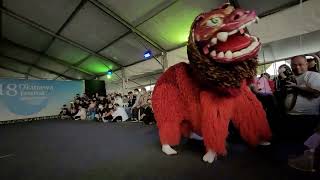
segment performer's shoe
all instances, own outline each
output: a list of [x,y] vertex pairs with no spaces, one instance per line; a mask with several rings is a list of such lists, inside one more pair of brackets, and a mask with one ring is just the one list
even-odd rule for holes
[[271,143],[267,141],[262,141],[258,144],[262,146],[267,146],[271,145]]

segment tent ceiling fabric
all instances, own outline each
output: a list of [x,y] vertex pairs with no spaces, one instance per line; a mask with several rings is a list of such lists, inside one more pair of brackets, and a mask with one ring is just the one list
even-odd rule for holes
[[154,72],[157,71],[162,70],[162,66],[154,59],[149,59],[151,60],[144,61],[140,63],[130,66],[126,68],[125,69],[125,73],[126,77],[130,77],[134,76],[141,75]]
[[[320,43],[320,30],[318,31],[313,31],[315,32],[305,34],[301,36],[297,36],[284,39],[266,44],[264,46],[262,50],[259,54],[259,59],[261,63],[267,62],[284,59],[292,57],[297,55],[314,53],[319,51]],[[301,45],[300,42],[300,38],[301,40]]]
[[9,60],[9,59],[4,57],[0,57],[1,66],[6,67],[9,69],[13,68],[13,69],[18,71],[19,72],[23,73],[27,73],[29,68],[29,66],[23,64],[18,62]]
[[77,71],[73,69],[70,69],[64,73],[65,76],[74,77],[72,78],[79,79],[92,79],[92,77],[87,74],[83,73],[79,71]]
[[138,29],[143,32],[148,36],[151,37],[159,44],[167,50],[173,49],[181,45],[186,42],[189,34],[190,27],[195,17],[200,13],[211,9],[218,6],[225,1],[221,0],[204,0],[200,1],[188,0],[181,0],[176,3],[153,18],[139,26],[138,25]]
[[97,51],[101,49],[107,44],[111,42],[119,37],[125,33],[129,31],[128,29],[110,16],[107,15],[89,2],[84,5],[84,6],[77,14],[74,18],[61,33],[64,36],[94,51]]
[[284,5],[291,3],[297,3],[301,0],[269,0],[259,1],[258,3],[251,0],[238,0],[240,7],[241,7],[245,9],[250,9],[255,10],[258,15],[262,15],[271,10],[273,10],[279,8]]
[[21,0],[3,0],[3,5],[7,8],[25,17],[27,17],[40,24],[48,28],[53,31],[57,32],[62,25],[71,14],[81,0]]
[[57,77],[57,75],[49,73],[45,71],[41,70],[37,68],[35,68],[33,67],[30,71],[30,75],[40,77],[46,79],[52,79]]
[[0,44],[0,54],[6,56],[11,57],[17,59],[19,59],[24,62],[29,63],[34,63],[38,58],[39,60],[40,55],[39,54],[31,53],[22,49],[23,48],[16,47],[11,44],[2,42]]
[[129,1],[125,0],[98,0],[103,4],[111,9],[118,14],[120,14],[126,21],[134,26],[135,26],[155,15],[160,10],[168,5],[173,2],[175,1],[173,0],[133,0]]
[[37,62],[37,66],[44,68],[46,68],[50,70],[58,73],[62,73],[66,71],[68,67],[67,67],[63,65],[53,61],[50,59],[45,57],[41,57],[38,63]]
[[318,17],[320,17],[320,9],[319,11],[320,4],[320,0],[310,0],[303,3],[302,6],[298,5],[284,10],[266,17],[262,18],[258,25],[250,26],[249,30],[252,34],[256,35],[260,38],[263,43],[267,43],[287,38],[296,36],[315,31],[320,29],[320,21]]
[[144,40],[140,37],[133,33],[130,34],[122,38],[118,41],[113,44],[109,47],[102,51],[101,52],[100,54],[106,56],[104,57],[109,57],[118,61],[121,65],[126,66],[140,61],[145,58],[143,57],[144,53],[146,49],[151,50],[154,55],[157,55],[161,52],[149,43]]
[[[167,54],[168,66],[182,61],[187,62],[186,48],[182,46],[186,43],[191,23],[200,12],[207,11],[227,1],[224,0],[129,0],[24,0],[2,0],[1,14],[2,36],[11,43],[0,43],[0,54],[10,59],[2,59],[0,68],[8,70],[0,70],[0,76],[4,77],[2,72],[11,72],[12,77],[24,76],[33,64],[35,68],[31,68],[32,78],[73,79],[92,79],[101,75],[110,69],[114,70],[114,75],[109,80],[105,75],[100,78],[114,83],[117,88],[122,87],[122,73],[120,68],[125,67],[126,78],[140,77],[134,82],[130,82],[129,86],[135,87],[141,84],[153,82],[157,77],[150,76],[146,78],[141,77],[161,71],[163,67],[154,59],[144,60],[143,54],[146,50],[150,49],[154,55]],[[280,58],[294,54],[292,48],[296,48],[296,52],[307,52],[314,50],[313,46],[317,45],[320,27],[320,21],[319,0],[309,0],[303,3],[302,10],[298,6],[288,7],[301,0],[270,0],[266,1],[236,0],[241,7],[248,9],[255,9],[259,15],[269,15],[262,18],[260,24],[250,27],[250,32],[259,36],[264,43],[266,54],[270,52],[268,60]],[[300,34],[302,38],[306,48],[298,50],[296,44]],[[274,14],[270,14],[283,8],[288,8]],[[17,59],[22,63],[19,63],[11,59]],[[162,62],[162,57],[155,56]]]
[[5,78],[19,78],[17,79],[24,78],[25,76],[25,75],[20,73],[14,72],[7,69],[1,68],[0,66],[0,77]]
[[64,61],[71,64],[75,64],[81,60],[89,55],[89,53],[82,50],[76,47],[70,45],[58,39],[55,39],[51,46],[49,48],[46,53],[47,54],[50,56],[55,57]]
[[21,23],[17,20],[7,15],[3,14],[2,16],[2,20],[3,26],[2,33],[3,37],[4,37],[19,44],[29,47],[38,51],[41,51],[45,49],[48,45],[52,38],[52,37],[30,26],[26,24]]

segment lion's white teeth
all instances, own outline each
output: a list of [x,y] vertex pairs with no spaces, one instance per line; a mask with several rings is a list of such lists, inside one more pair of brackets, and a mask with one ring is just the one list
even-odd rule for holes
[[217,39],[223,42],[226,42],[228,38],[228,33],[226,32],[219,32],[217,35]]
[[211,52],[210,55],[212,57],[216,57],[216,55],[217,55],[215,50]]
[[225,57],[228,59],[232,59],[233,55],[231,51],[230,50],[225,53]]
[[244,55],[239,51],[233,53],[233,57],[238,57],[242,55]]
[[218,57],[219,58],[224,58],[224,53],[223,52],[219,52]]
[[217,38],[212,38],[211,40],[211,44],[214,45],[218,44],[217,43]]

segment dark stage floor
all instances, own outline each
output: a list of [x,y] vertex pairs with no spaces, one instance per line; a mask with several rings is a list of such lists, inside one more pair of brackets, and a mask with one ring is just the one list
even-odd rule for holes
[[9,156],[0,158],[0,180],[56,180],[60,179],[77,180],[111,180],[124,179],[177,180],[202,179],[231,180],[235,179],[258,180],[282,180],[286,179],[291,180],[300,179],[304,180],[319,179],[319,174],[303,173],[287,167],[287,154],[294,151],[295,146],[281,145],[252,149],[243,144],[237,143],[230,144],[228,156],[220,158],[211,165],[202,162],[203,148],[201,143],[190,141],[178,147],[179,155],[171,157],[166,156],[161,152],[156,127],[133,123],[104,124],[95,122],[53,120],[0,126],[0,157],[9,154]]

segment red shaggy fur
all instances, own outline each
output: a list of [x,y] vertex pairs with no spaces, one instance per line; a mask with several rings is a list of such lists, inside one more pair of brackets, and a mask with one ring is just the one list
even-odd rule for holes
[[205,145],[207,149],[211,149],[221,155],[226,154],[225,143],[228,132],[228,126],[230,119],[240,131],[241,136],[250,144],[257,145],[262,140],[267,140],[272,136],[267,121],[266,116],[261,104],[256,98],[252,92],[248,89],[247,84],[243,82],[236,96],[220,96],[212,90],[203,89],[197,85],[191,77],[190,65],[183,62],[169,68],[158,80],[153,93],[152,99],[155,116],[159,130],[161,144],[177,145],[180,141],[181,135],[188,136],[191,130],[192,131],[203,136]]

